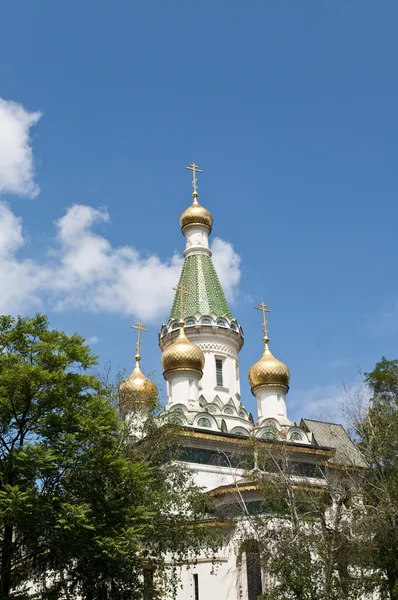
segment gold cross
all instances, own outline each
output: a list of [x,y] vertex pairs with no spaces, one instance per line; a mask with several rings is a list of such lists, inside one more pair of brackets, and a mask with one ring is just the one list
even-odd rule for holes
[[143,331],[148,332],[141,320],[138,320],[135,325],[131,326],[131,328],[139,330],[138,331],[138,333],[136,347],[137,354],[140,355],[141,343],[141,332]]
[[268,309],[266,304],[264,304],[263,300],[254,308],[261,311],[262,313],[263,322],[262,329],[263,327],[264,336],[268,336],[266,313],[271,313],[271,310]]
[[180,302],[179,300],[180,306],[180,322],[184,322],[184,313],[183,308],[184,294],[190,294],[190,292],[182,285],[184,284],[179,283],[177,287],[176,287],[172,289],[179,293],[180,297]]
[[193,174],[193,176],[192,185],[194,190],[194,194],[198,195],[197,194],[197,182],[196,173],[202,173],[203,171],[199,169],[199,167],[194,163],[193,163],[186,167],[187,170],[191,170]]

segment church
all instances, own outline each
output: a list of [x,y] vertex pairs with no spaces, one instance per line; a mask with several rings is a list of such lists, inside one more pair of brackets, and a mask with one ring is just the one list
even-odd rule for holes
[[[252,393],[256,398],[257,414],[251,415],[241,402],[239,353],[244,343],[242,325],[230,309],[212,261],[208,240],[213,228],[212,214],[199,203],[196,174],[202,171],[193,163],[188,168],[193,174],[193,203],[181,214],[180,224],[185,240],[184,263],[167,323],[160,327],[159,342],[163,375],[166,383],[166,404],[159,418],[161,423],[171,422],[180,425],[184,439],[184,450],[181,460],[194,475],[195,480],[213,499],[215,515],[236,515],[237,497],[242,517],[260,513],[263,500],[260,490],[250,479],[245,461],[248,439],[257,441],[273,456],[286,451],[295,473],[305,485],[322,488],[325,472],[343,465],[362,466],[361,458],[343,426],[303,417],[298,424],[289,418],[287,397],[290,384],[289,367],[272,353],[267,324],[269,310],[263,301],[256,307],[262,317],[264,350],[244,377],[248,377]],[[216,556],[196,555],[178,567],[180,581],[173,594],[173,600],[239,600],[254,600],[273,584],[263,569],[254,549],[240,552],[230,535]],[[123,418],[130,419],[137,439],[145,416],[145,401],[158,394],[155,384],[142,373],[140,365],[141,332],[145,329],[140,320],[135,327],[138,331],[136,364],[132,373],[120,386],[119,397]],[[142,408],[129,415],[129,399]]]

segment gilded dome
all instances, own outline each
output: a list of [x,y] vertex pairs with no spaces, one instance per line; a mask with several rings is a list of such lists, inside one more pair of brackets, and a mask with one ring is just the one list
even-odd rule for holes
[[210,232],[212,227],[213,221],[212,215],[208,210],[201,206],[197,200],[197,193],[194,192],[193,196],[194,198],[192,205],[183,212],[180,218],[180,225],[182,230],[189,225],[204,225],[208,227]]
[[264,338],[265,345],[264,352],[260,360],[252,366],[249,372],[249,382],[251,386],[252,393],[254,394],[256,388],[263,386],[276,386],[285,388],[287,390],[289,389],[290,373],[287,365],[275,358],[272,353],[268,345],[268,337]]
[[119,402],[124,405],[135,402],[144,403],[150,401],[155,402],[158,395],[158,391],[156,385],[142,373],[139,362],[141,358],[139,354],[135,355],[136,362],[135,367],[131,375],[120,384],[119,389]]
[[179,371],[193,371],[198,373],[202,377],[205,360],[204,355],[201,349],[190,341],[186,336],[184,330],[184,322],[180,320],[180,331],[176,340],[165,349],[162,355],[161,361],[163,372],[165,376],[170,372]]

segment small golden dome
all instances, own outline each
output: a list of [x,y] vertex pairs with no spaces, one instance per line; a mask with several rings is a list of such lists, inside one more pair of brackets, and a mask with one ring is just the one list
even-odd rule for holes
[[194,199],[192,205],[183,212],[180,218],[180,225],[182,230],[189,225],[204,225],[208,227],[210,233],[212,228],[213,220],[211,213],[206,209],[200,205],[197,199],[198,194],[195,191],[193,194]]
[[201,349],[190,341],[186,336],[184,330],[184,322],[180,320],[180,331],[176,340],[165,349],[162,355],[161,361],[163,372],[165,376],[170,372],[187,370],[197,372],[202,378],[205,360],[204,355]]
[[145,403],[149,401],[155,403],[158,393],[156,385],[142,373],[139,365],[141,357],[138,353],[135,357],[136,361],[135,367],[131,375],[120,384],[119,389],[119,402],[124,405],[135,402],[141,403]]
[[253,395],[257,387],[266,386],[272,386],[283,387],[286,391],[289,389],[290,373],[287,365],[275,358],[272,353],[268,345],[269,338],[264,336],[265,348],[261,359],[252,366],[249,372],[249,381]]

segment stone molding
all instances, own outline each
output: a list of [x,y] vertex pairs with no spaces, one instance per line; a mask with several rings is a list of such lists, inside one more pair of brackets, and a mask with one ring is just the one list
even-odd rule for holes
[[196,342],[196,345],[204,352],[212,352],[217,353],[224,354],[238,360],[238,356],[237,352],[226,345],[221,343],[201,342]]

